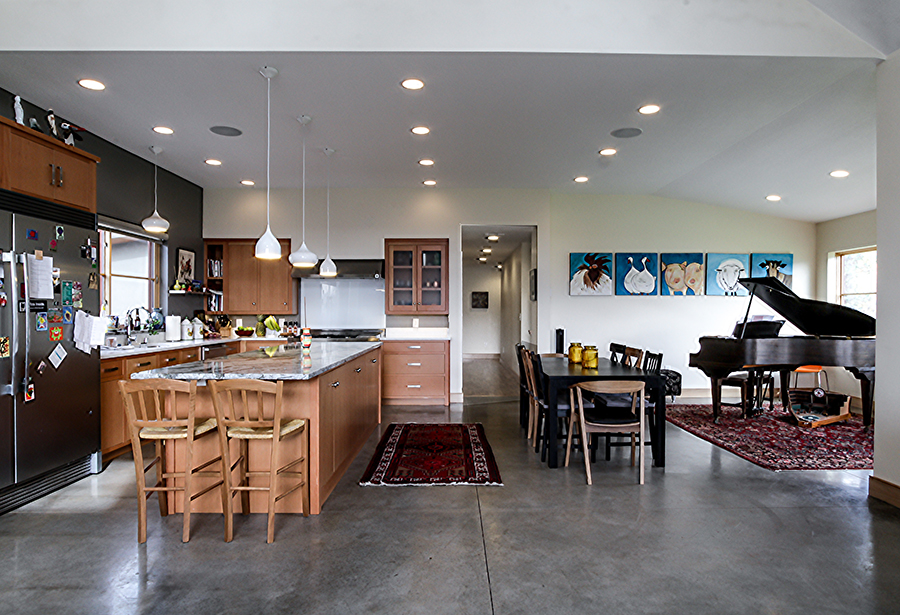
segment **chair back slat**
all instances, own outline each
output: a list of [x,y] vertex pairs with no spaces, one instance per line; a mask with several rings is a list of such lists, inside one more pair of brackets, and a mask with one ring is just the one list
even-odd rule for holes
[[224,427],[269,428],[280,422],[283,384],[280,380],[276,383],[249,379],[234,379],[219,381],[209,381],[214,406],[218,419]]
[[158,426],[161,422],[170,427],[192,425],[196,398],[196,381],[182,381],[166,379],[146,379],[142,380],[119,381],[119,388],[129,422],[139,427]]
[[641,361],[643,356],[643,352],[641,349],[630,347],[626,347],[621,361],[624,366],[634,368],[639,368],[641,365]]
[[645,353],[642,370],[646,372],[655,373],[659,373],[661,366],[663,354],[661,353],[653,353],[649,351]]

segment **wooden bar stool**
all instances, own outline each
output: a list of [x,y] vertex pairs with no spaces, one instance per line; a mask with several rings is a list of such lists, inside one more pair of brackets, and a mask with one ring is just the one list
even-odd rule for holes
[[[302,508],[304,517],[309,515],[309,432],[306,419],[282,419],[283,381],[271,382],[247,379],[231,379],[220,381],[208,380],[217,419],[219,438],[222,451],[222,467],[228,495],[225,499],[225,541],[230,542],[233,538],[233,498],[236,493],[241,492],[241,513],[250,513],[249,491],[267,491],[267,543],[273,543],[275,503],[298,489],[302,489]],[[251,441],[267,440],[271,442],[269,469],[265,471],[251,471],[249,465],[249,442]],[[279,452],[282,439],[291,436],[300,436],[300,457],[278,467]],[[279,475],[298,479],[298,483],[276,495],[276,479]],[[240,442],[238,458],[232,463],[229,445],[232,439]],[[265,478],[265,486],[251,485],[251,477]],[[238,483],[233,484],[232,473],[238,469]],[[288,470],[299,465],[299,471]]]
[[[125,404],[134,459],[138,494],[138,543],[145,543],[147,538],[147,516],[146,503],[152,493],[157,491],[161,516],[168,516],[168,492],[183,492],[183,542],[188,542],[190,537],[191,501],[217,487],[222,487],[223,506],[227,498],[221,468],[222,455],[193,467],[193,444],[196,439],[216,432],[216,418],[195,418],[196,381],[182,381],[167,379],[144,379],[146,380],[119,381],[119,390]],[[168,471],[166,457],[166,442],[185,439],[185,470],[181,472]],[[193,476],[218,477],[218,481],[195,494],[191,491]],[[142,449],[143,441],[153,441],[155,445],[155,458],[145,467]],[[156,466],[156,483],[151,487],[146,486],[146,474]],[[182,487],[176,484],[175,479],[183,479]],[[216,470],[205,470],[212,465]]]

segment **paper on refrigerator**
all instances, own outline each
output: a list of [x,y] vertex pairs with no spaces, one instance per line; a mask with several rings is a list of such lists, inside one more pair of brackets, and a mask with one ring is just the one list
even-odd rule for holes
[[45,256],[39,259],[33,254],[27,254],[28,280],[28,291],[30,299],[53,299],[53,258]]

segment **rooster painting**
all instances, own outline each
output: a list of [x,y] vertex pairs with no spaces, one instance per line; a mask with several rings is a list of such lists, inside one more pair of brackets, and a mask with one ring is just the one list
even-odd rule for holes
[[611,273],[612,253],[570,253],[570,295],[612,295],[612,282]]

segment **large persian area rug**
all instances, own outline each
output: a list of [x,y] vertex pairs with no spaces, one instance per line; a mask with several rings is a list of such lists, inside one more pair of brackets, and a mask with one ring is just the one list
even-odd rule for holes
[[697,436],[764,468],[775,471],[798,470],[873,469],[873,430],[864,427],[860,418],[855,416],[846,421],[814,428],[799,427],[790,420],[790,415],[777,403],[773,409],[768,409],[750,418],[743,419],[738,408],[722,408],[719,424],[713,423],[711,405],[675,405],[667,408],[667,421]]
[[409,423],[405,424],[389,424],[366,471],[358,484],[365,486],[456,485],[502,485],[500,473],[481,424],[428,424]]

